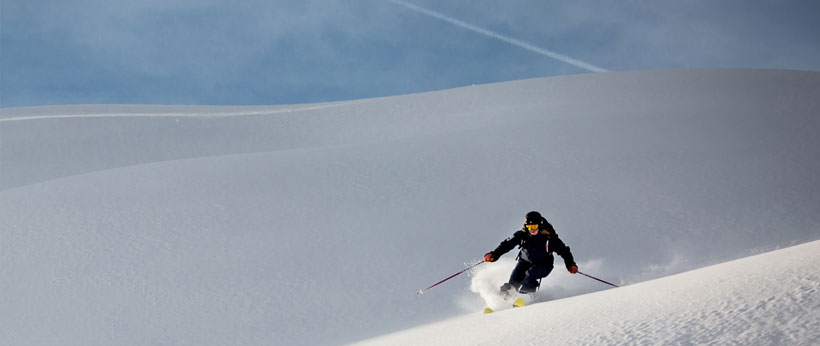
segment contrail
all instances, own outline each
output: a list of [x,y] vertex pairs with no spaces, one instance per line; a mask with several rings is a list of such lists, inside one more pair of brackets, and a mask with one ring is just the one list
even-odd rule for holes
[[548,50],[533,45],[528,43],[493,32],[430,10],[399,0],[387,0],[393,3],[409,9],[452,24],[508,43],[537,53],[562,62],[593,72],[609,72],[609,70]]

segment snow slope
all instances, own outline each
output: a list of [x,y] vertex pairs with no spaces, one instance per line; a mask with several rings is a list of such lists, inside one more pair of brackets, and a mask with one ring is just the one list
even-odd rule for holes
[[507,310],[488,315],[477,313],[368,340],[357,345],[602,345],[631,344],[672,345],[690,344],[699,345],[815,345],[820,344],[820,253],[820,240],[809,243],[620,288],[543,303],[537,303],[521,309]]
[[[541,210],[573,251],[582,271],[625,285],[820,239],[820,96],[820,73],[795,71],[706,70],[625,72],[526,80],[413,95],[326,104],[259,107],[73,106],[0,109],[0,325],[0,339],[14,345],[90,345],[197,344],[201,345],[332,344],[352,342],[477,311],[485,305],[464,275],[417,297],[416,291],[464,268],[518,228],[526,211]],[[606,289],[599,283],[556,270],[543,284],[544,299],[558,299]],[[497,262],[491,279],[499,286],[514,253]]]

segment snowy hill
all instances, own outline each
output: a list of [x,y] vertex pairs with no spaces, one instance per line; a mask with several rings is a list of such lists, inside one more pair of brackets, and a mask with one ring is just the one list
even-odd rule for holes
[[[199,345],[334,344],[353,342],[466,314],[474,315],[485,305],[464,275],[419,296],[414,293],[475,261],[518,228],[525,212],[540,209],[571,248],[583,271],[620,284],[631,284],[820,239],[820,72],[713,70],[625,72],[536,79],[412,95],[326,104],[259,107],[73,106],[0,109],[0,288],[0,339],[11,345],[100,345],[195,344]],[[543,297],[556,300],[521,310],[521,315],[583,299],[582,294],[607,289],[600,283],[556,270],[542,285]],[[645,285],[593,294],[595,302],[610,294],[625,302]],[[490,276],[500,284],[513,254],[488,267],[501,273]],[[491,316],[496,321],[519,311]]]
[[820,240],[806,244],[629,286],[545,303],[534,304],[521,309],[503,311],[490,315],[473,314],[369,340],[358,345],[582,345],[649,344],[656,345],[703,344],[780,345],[817,345],[820,341],[820,263]]

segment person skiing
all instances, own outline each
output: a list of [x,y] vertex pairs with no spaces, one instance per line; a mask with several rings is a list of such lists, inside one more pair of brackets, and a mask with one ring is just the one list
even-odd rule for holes
[[578,273],[578,268],[568,247],[558,237],[553,226],[537,211],[531,211],[525,215],[525,223],[521,230],[515,232],[512,236],[501,242],[496,249],[487,253],[483,259],[487,262],[496,262],[499,257],[513,249],[515,246],[519,246],[520,250],[517,257],[517,263],[510,276],[509,281],[500,287],[502,294],[509,295],[514,287],[521,294],[534,293],[539,285],[541,279],[549,275],[554,266],[554,259],[552,252],[556,253],[562,257],[568,271],[573,274]]

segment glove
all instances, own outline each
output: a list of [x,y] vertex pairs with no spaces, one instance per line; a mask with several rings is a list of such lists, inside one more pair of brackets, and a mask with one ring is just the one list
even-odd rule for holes
[[497,259],[493,253],[492,252],[488,252],[490,253],[485,254],[484,259],[485,262],[495,262]]
[[578,268],[577,265],[573,265],[569,267],[568,270],[571,274],[576,274],[578,272]]

